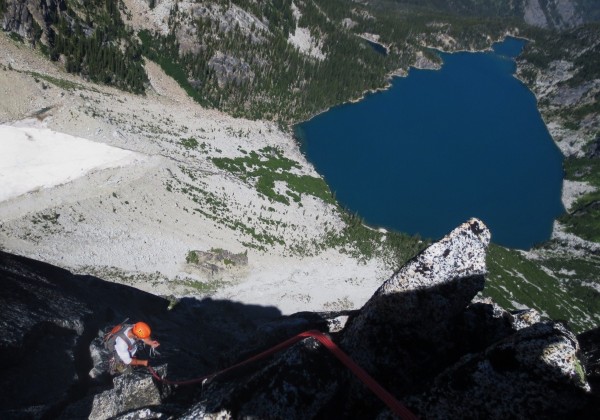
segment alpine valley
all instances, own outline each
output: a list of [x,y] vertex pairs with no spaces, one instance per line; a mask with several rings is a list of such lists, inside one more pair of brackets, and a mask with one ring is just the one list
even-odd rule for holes
[[[130,316],[150,320],[161,342],[157,371],[178,377],[199,376],[232,364],[309,328],[328,333],[337,344],[414,413],[422,418],[599,417],[600,397],[600,4],[594,0],[264,0],[0,0],[0,366],[1,418],[392,418],[394,414],[310,338],[270,360],[268,365],[247,367],[237,376],[220,378],[200,389],[164,385],[142,373],[109,379],[103,373],[98,333]],[[293,138],[293,125],[335,106],[388,87],[391,77],[406,76],[410,67],[437,69],[442,63],[435,51],[483,51],[509,35],[528,40],[517,60],[516,76],[532,91],[550,135],[564,156],[563,213],[554,223],[552,238],[525,251],[497,246],[482,221],[470,219],[441,238],[423,238],[366,225],[360,216],[344,209]]]

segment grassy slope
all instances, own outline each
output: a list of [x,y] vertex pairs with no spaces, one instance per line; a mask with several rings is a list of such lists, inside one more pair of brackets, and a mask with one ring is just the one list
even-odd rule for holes
[[[544,315],[553,319],[568,321],[573,331],[580,332],[600,325],[600,284],[597,280],[597,274],[600,270],[600,258],[592,257],[575,259],[570,256],[551,257],[542,261],[531,260],[520,252],[492,245],[489,251],[487,260],[489,273],[484,294],[490,297],[506,309],[520,309],[524,306],[536,309]],[[585,285],[596,282],[598,289]]]

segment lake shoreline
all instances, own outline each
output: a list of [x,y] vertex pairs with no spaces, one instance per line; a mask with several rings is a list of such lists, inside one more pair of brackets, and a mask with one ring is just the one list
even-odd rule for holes
[[[399,68],[391,72],[386,75],[386,83],[383,87],[366,90],[358,97],[327,108],[311,116],[305,120],[289,125],[288,128],[300,148],[301,141],[294,133],[294,127],[307,122],[320,115],[327,112],[336,107],[345,105],[358,103],[366,99],[367,96],[389,90],[392,86],[394,78],[408,77],[410,68],[420,68],[415,66],[409,66],[408,70],[403,68]],[[465,52],[472,53],[493,51],[493,44],[504,41],[507,37],[523,40],[529,43],[534,41],[530,38],[520,35],[518,29],[514,29],[506,32],[496,40],[492,40],[490,46],[484,49],[447,49],[438,45],[425,45],[425,47],[447,54],[452,54]],[[560,149],[562,154],[566,157],[565,153],[560,147],[560,143],[557,141],[555,131],[551,128],[552,121],[547,121],[544,117],[539,106],[539,98],[535,91],[530,88],[525,81],[519,75],[519,65],[518,56],[514,58],[516,65],[516,70],[512,75],[518,80],[533,94],[538,103],[537,108],[554,144]],[[561,199],[566,209],[568,209],[568,203],[572,203],[582,194],[581,189],[566,188],[565,185],[566,180],[563,175],[563,187],[561,193]],[[551,237],[547,240],[564,236],[564,232],[556,227],[558,222],[556,221],[553,226]],[[440,70],[443,65],[443,59],[440,67],[434,70]],[[589,185],[585,190],[589,190]]]
[[[517,95],[513,98],[509,99],[504,99],[501,106],[502,111],[501,112],[506,114],[506,116],[501,118],[509,118],[509,116],[514,114],[516,108],[524,113],[517,118],[521,121],[518,125],[517,123],[517,128],[505,125],[502,125],[501,131],[493,130],[495,134],[496,132],[504,134],[497,134],[500,135],[505,136],[506,140],[510,140],[509,144],[515,143],[515,146],[520,150],[524,147],[530,149],[532,153],[539,153],[544,154],[549,153],[553,156],[550,160],[543,159],[539,165],[555,167],[557,163],[559,167],[558,171],[553,170],[551,191],[544,188],[539,188],[533,185],[540,182],[538,177],[530,177],[524,178],[528,181],[525,183],[519,182],[519,188],[511,188],[507,186],[502,186],[502,191],[506,191],[507,187],[514,191],[513,193],[509,194],[507,192],[503,193],[513,196],[516,194],[522,198],[532,195],[522,192],[523,188],[531,188],[531,190],[536,192],[535,196],[540,200],[545,201],[541,197],[537,197],[537,195],[551,194],[547,197],[551,199],[552,205],[548,207],[548,210],[543,210],[539,209],[544,215],[549,214],[553,217],[558,217],[564,210],[559,199],[563,181],[563,174],[560,168],[561,164],[556,161],[560,158],[557,156],[562,156],[555,146],[555,142],[550,137],[546,126],[541,118],[539,118],[539,111],[536,105],[533,94],[530,89],[522,89],[523,83],[514,77],[516,69],[515,57],[519,55],[524,45],[525,39],[507,36],[502,38],[504,41],[497,49],[495,43],[493,46],[493,50],[497,53],[494,55],[488,55],[481,51],[478,50],[479,56],[475,56],[467,55],[459,57],[452,53],[442,56],[443,62],[444,60],[443,68],[446,69],[446,61],[453,66],[441,74],[442,79],[438,76],[427,76],[427,72],[414,73],[416,78],[412,83],[407,83],[406,80],[400,80],[392,78],[386,87],[387,90],[390,86],[395,87],[396,80],[398,80],[398,89],[393,90],[394,93],[376,97],[369,97],[370,101],[366,101],[371,105],[363,105],[359,107],[345,107],[346,104],[340,105],[330,110],[326,117],[324,113],[313,117],[306,123],[299,124],[295,126],[295,137],[304,153],[308,156],[310,161],[316,166],[318,171],[325,176],[326,180],[332,190],[336,190],[338,200],[340,200],[343,204],[359,214],[367,220],[370,225],[377,226],[382,226],[389,229],[390,228],[399,232],[407,232],[412,233],[419,232],[421,235],[429,237],[437,237],[440,230],[428,225],[423,225],[423,229],[416,224],[414,228],[406,227],[411,225],[408,221],[413,219],[407,217],[402,210],[401,214],[405,215],[399,219],[403,223],[394,222],[388,215],[382,219],[382,217],[377,215],[378,214],[375,209],[376,205],[366,204],[360,204],[359,199],[362,189],[351,194],[353,198],[348,202],[350,192],[347,191],[347,187],[341,185],[348,181],[343,181],[344,177],[338,174],[334,175],[333,171],[334,171],[333,167],[340,168],[347,166],[342,161],[349,161],[354,162],[355,160],[360,158],[347,151],[343,152],[339,157],[338,152],[333,145],[341,141],[337,138],[341,136],[344,138],[343,144],[345,144],[348,149],[355,149],[362,150],[360,144],[354,145],[357,140],[353,138],[357,136],[361,138],[369,138],[370,134],[363,132],[363,126],[365,122],[367,126],[377,125],[379,136],[375,139],[371,139],[370,142],[377,141],[373,146],[377,151],[383,146],[378,144],[383,141],[390,144],[391,140],[384,140],[380,139],[381,135],[386,136],[388,128],[384,128],[388,125],[387,121],[395,120],[394,127],[399,128],[401,131],[406,129],[408,133],[421,133],[416,136],[426,136],[423,138],[427,138],[428,134],[431,130],[428,129],[423,131],[420,127],[413,127],[413,124],[407,121],[411,119],[417,121],[426,120],[427,108],[431,105],[436,105],[430,110],[436,114],[436,120],[440,120],[437,124],[441,123],[445,125],[452,126],[454,121],[459,121],[463,119],[457,113],[457,118],[455,119],[451,116],[455,114],[454,112],[447,115],[438,108],[440,107],[446,107],[443,109],[452,109],[456,106],[446,104],[446,100],[452,102],[454,97],[456,97],[456,92],[454,92],[457,88],[450,89],[455,93],[449,95],[446,99],[438,98],[437,100],[434,92],[429,91],[433,89],[442,89],[442,87],[437,85],[442,80],[444,80],[442,86],[459,86],[455,84],[460,80],[459,84],[461,87],[465,77],[476,78],[476,80],[482,79],[482,82],[489,79],[489,76],[484,73],[491,70],[491,75],[496,78],[494,84],[498,83],[506,79],[505,78],[504,74],[510,76],[512,82],[508,81],[510,87],[504,87],[505,93],[512,92],[511,95]],[[536,227],[537,223],[532,225],[530,223],[526,224],[532,226],[524,230],[520,230],[511,235],[510,233],[515,230],[518,222],[515,219],[515,223],[506,225],[508,226],[503,225],[509,222],[503,222],[502,229],[503,235],[500,236],[505,239],[500,239],[500,243],[505,244],[505,246],[514,247],[524,249],[528,249],[534,245],[543,241],[551,238],[551,230],[552,223],[547,224],[547,233],[541,233],[546,231],[546,228]],[[483,90],[471,89],[468,83],[462,88],[467,95],[472,95],[474,94],[477,99],[471,99],[469,100],[472,105],[475,100],[482,105],[486,105],[482,108],[481,106],[476,106],[475,109],[467,111],[465,110],[462,115],[473,113],[473,115],[478,115],[482,112],[493,112],[491,111],[487,111],[487,108],[494,107],[498,107],[499,105],[494,98],[502,98],[504,94],[499,95],[495,93],[498,88],[497,87],[491,88],[490,82],[485,82],[487,87]],[[503,204],[499,204],[497,207],[497,213],[495,213],[489,208],[489,204],[485,213],[480,213],[478,209],[475,213],[466,212],[471,216],[484,217],[488,218],[487,220],[493,224],[500,222],[500,220],[506,219],[505,214],[510,214],[516,209],[504,209],[504,207],[511,207],[511,205],[506,203],[521,203],[523,199],[508,199],[507,197]],[[532,232],[537,229],[542,229],[540,233],[536,234],[536,236],[543,235],[546,239],[540,239],[534,236],[533,240],[528,244],[519,244],[519,241],[515,239],[521,237],[519,236],[527,237],[528,232]],[[537,141],[524,143],[517,141],[524,136],[528,136],[533,135],[528,132],[524,131],[526,126],[535,133],[535,137],[540,139],[541,143]],[[446,198],[450,200],[459,200],[457,201],[452,201],[455,203],[449,207],[450,210],[454,208],[458,209],[465,207],[468,211],[469,204],[468,204],[459,198]],[[356,184],[365,185],[365,182],[371,185],[379,185],[376,179],[369,181],[360,181],[355,179],[356,177],[362,175],[358,174],[356,176],[352,176],[352,183]],[[314,137],[320,132],[327,136],[329,145],[323,145],[319,146],[318,137]],[[485,131],[485,127],[480,127],[481,123],[478,122],[477,129],[471,127],[476,131],[468,130],[472,133],[470,136],[471,138],[475,135],[482,135]],[[415,98],[422,95],[426,98],[430,98],[426,101],[435,101],[435,104],[431,103],[419,102],[415,104],[408,104],[414,102],[409,98]],[[480,148],[481,147],[489,148],[491,146],[484,146],[490,142],[481,143],[473,139],[468,142],[468,144],[475,141],[470,147]],[[385,115],[388,117],[380,118],[373,115],[374,119],[369,115],[372,109],[377,109],[379,110],[374,112],[379,115]],[[411,115],[415,112],[419,115],[409,116],[407,120],[398,116],[392,117],[392,115],[397,114],[408,115],[407,112]],[[436,157],[434,162],[438,162],[435,167],[437,172],[447,165],[439,163]],[[425,90],[420,93],[423,88],[422,83],[426,80],[431,80],[431,82],[425,82],[429,85],[438,87],[425,88]],[[367,199],[370,203],[376,200],[375,196],[370,196],[374,192],[370,192],[364,197],[371,197]],[[519,220],[523,218],[531,218],[531,214],[525,211],[522,215],[517,218]],[[362,168],[361,173],[367,172],[372,173],[366,168],[370,168],[369,164],[365,164],[361,166]],[[510,159],[505,162],[512,165],[517,162],[507,156],[502,159]],[[338,156],[335,160],[328,164],[327,156]],[[471,158],[471,162],[475,163],[474,159],[478,161],[486,156],[482,155],[478,158],[474,156]],[[502,182],[498,185],[502,185],[503,181],[498,181],[492,179],[484,182],[493,182],[490,186],[495,184],[497,182]],[[422,200],[415,198],[421,194],[417,194],[417,196],[410,196],[412,201],[417,200],[415,203],[420,202]],[[481,114],[482,118],[474,120],[483,122],[487,121],[486,116]],[[312,146],[307,146],[305,142],[308,138],[313,141]],[[318,155],[322,156],[317,159],[317,155],[313,155],[309,154],[313,151],[319,150]],[[365,115],[363,119],[365,119],[364,123],[357,121],[362,120],[358,113],[362,113]],[[531,203],[531,212],[540,205]],[[435,134],[436,142],[443,139],[441,138],[439,133]],[[542,217],[539,222],[545,226],[546,217]],[[552,192],[558,187],[558,192],[555,199]],[[485,72],[481,70],[482,66],[490,66]],[[517,108],[510,105],[513,101],[517,101]],[[398,121],[406,121],[402,124],[409,124],[407,125],[398,126]],[[398,155],[399,151],[388,151],[393,155]],[[455,79],[447,79],[450,74],[454,74]],[[446,135],[454,136],[458,135],[452,131]],[[413,142],[405,144],[411,151],[413,146],[409,146]],[[500,58],[506,54],[507,59],[497,60]],[[369,156],[365,161],[371,161],[373,158]],[[483,95],[492,95],[489,100]],[[346,126],[354,127],[350,129],[351,133],[346,128]],[[469,72],[465,67],[463,71],[463,66],[469,66]],[[536,152],[532,152],[540,147],[543,148]],[[421,153],[430,154],[422,151],[417,155],[422,156]],[[383,166],[390,165],[390,163],[382,163]],[[410,138],[414,138],[414,134],[409,134]],[[309,130],[305,133],[302,133],[302,130]],[[521,155],[522,151],[514,153]],[[428,189],[435,188],[434,186],[429,186]],[[486,90],[490,88],[489,93],[482,93],[488,91]],[[413,154],[417,152],[412,151],[408,154]],[[522,120],[527,121],[524,126]],[[482,184],[481,187],[486,188],[485,184]],[[350,120],[346,122],[345,118],[349,118]],[[395,136],[398,134],[390,133],[391,135]],[[469,76],[463,76],[463,74],[469,74]],[[461,99],[461,103],[465,101],[465,99]],[[396,169],[400,173],[404,173],[398,169]],[[336,185],[335,179],[339,179]],[[455,217],[451,223],[453,223],[456,219]],[[364,94],[363,100],[367,97]],[[440,146],[436,146],[436,148],[442,147],[441,144]],[[465,218],[465,213],[461,215]],[[470,90],[474,93],[469,94]],[[427,142],[434,141],[432,140],[427,140]],[[473,210],[480,207],[476,206]],[[414,85],[414,83],[419,83],[418,85]],[[416,108],[413,106],[419,104]],[[525,204],[520,204],[521,206],[525,206]],[[430,222],[424,221],[425,224]],[[480,69],[480,70],[471,70],[473,69]],[[335,127],[339,127],[336,131]],[[532,200],[524,200],[528,202]],[[369,210],[365,210],[368,206]],[[493,227],[491,231],[495,231]],[[522,160],[517,161],[522,163]],[[424,68],[431,68],[428,66]],[[505,156],[502,154],[498,156]],[[326,167],[330,169],[325,170]],[[409,176],[406,174],[402,176]],[[516,204],[513,206],[520,206]],[[422,82],[416,82],[420,80]],[[397,118],[401,118],[396,121]],[[400,129],[399,127],[405,127]],[[498,171],[500,174],[502,171]],[[498,220],[495,222],[492,220]],[[420,162],[421,160],[416,159]],[[494,113],[498,111],[493,111]]]

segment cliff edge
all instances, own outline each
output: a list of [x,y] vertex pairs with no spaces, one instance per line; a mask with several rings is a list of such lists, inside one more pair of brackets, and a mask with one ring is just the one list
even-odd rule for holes
[[313,338],[308,338],[268,358],[194,386],[170,386],[154,379],[144,369],[114,379],[104,372],[99,336],[105,328],[126,318],[147,320],[161,342],[160,355],[151,362],[163,377],[190,379],[223,369],[275,345],[303,331],[315,329],[325,333],[383,387],[420,418],[503,418],[560,417],[597,418],[599,411],[598,375],[600,333],[596,329],[576,337],[565,323],[545,319],[532,309],[509,313],[491,301],[477,298],[486,281],[485,255],[491,234],[480,220],[471,219],[417,255],[381,285],[361,310],[323,313],[305,312],[283,317],[275,307],[249,306],[226,301],[184,299],[175,303],[132,288],[87,276],[79,276],[43,263],[4,253],[0,254],[1,290],[0,359],[2,363],[0,414],[4,418],[190,418],[393,418],[392,412],[369,389]]

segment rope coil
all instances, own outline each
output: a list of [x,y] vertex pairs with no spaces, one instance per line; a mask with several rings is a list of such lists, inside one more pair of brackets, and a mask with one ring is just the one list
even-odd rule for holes
[[264,358],[291,346],[297,342],[311,337],[317,340],[335,356],[350,370],[375,394],[389,407],[391,411],[403,419],[410,420],[416,420],[417,417],[384,388],[372,377],[363,369],[358,365],[331,340],[328,336],[321,332],[316,330],[310,330],[299,334],[265,351],[220,371],[194,379],[182,381],[171,381],[161,377],[158,374],[152,367],[148,366],[148,370],[156,380],[160,381],[169,385],[190,385],[204,382],[224,373],[229,372],[245,365]]

